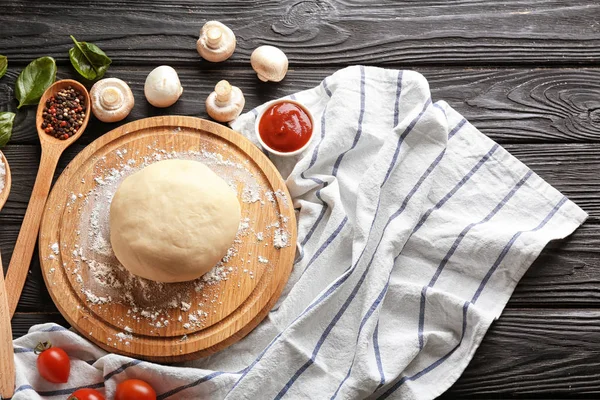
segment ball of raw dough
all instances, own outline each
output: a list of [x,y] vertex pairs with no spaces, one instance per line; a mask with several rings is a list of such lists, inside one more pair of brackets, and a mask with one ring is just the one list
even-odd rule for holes
[[110,239],[115,255],[125,268],[135,275],[159,282],[181,282],[198,278],[210,270],[224,256],[234,240],[239,227],[241,212],[236,192],[207,166],[199,162],[187,160],[166,160],[151,165],[126,178],[121,184],[115,194],[110,207]]

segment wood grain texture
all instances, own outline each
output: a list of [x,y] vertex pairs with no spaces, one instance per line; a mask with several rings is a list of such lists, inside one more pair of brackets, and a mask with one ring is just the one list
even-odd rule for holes
[[[5,284],[3,271],[0,271],[0,371],[3,371],[0,375],[0,397],[5,398],[11,398],[14,392],[15,372],[15,368],[12,345],[11,316],[8,305],[6,288]],[[1,182],[3,187],[0,193],[0,210],[2,209],[7,199],[11,189],[11,174],[10,167],[3,153],[0,150],[0,161],[3,165],[4,171],[3,182]],[[2,258],[0,254],[0,268],[2,265]]]
[[[6,288],[4,282],[4,278],[2,273],[0,273],[0,371],[3,371],[0,375],[0,396],[3,398],[9,398],[13,396],[15,381],[15,366],[13,353],[11,323],[11,315],[9,311],[6,295]],[[2,258],[0,255],[0,266],[2,263]]]
[[[521,280],[507,306],[509,308],[536,307],[600,307],[600,226],[595,224],[585,224],[567,239],[550,243]],[[17,310],[21,312],[31,312],[36,311],[53,312],[57,310],[48,294],[41,274],[38,258],[36,253]],[[9,229],[0,231],[0,245],[5,253],[10,254],[11,248],[7,243],[13,243],[19,228],[9,225]]]
[[[505,144],[504,147],[543,178],[574,201],[590,214],[590,222],[600,222],[600,198],[596,195],[600,190],[600,176],[597,172],[600,168],[600,160],[597,155],[600,151],[600,144],[590,143],[583,144]],[[13,176],[13,187],[7,203],[0,216],[0,224],[19,224],[22,220],[28,202],[35,177],[39,155],[39,151],[35,145],[18,145],[12,144],[5,149],[6,155],[11,165]],[[78,143],[71,148],[66,150],[58,165],[56,176],[62,171],[74,156],[85,147]]]
[[[416,68],[428,79],[434,101],[445,100],[486,135],[501,143],[600,142],[600,69],[476,69]],[[143,92],[144,81],[152,67],[126,67],[112,66],[106,75],[124,79],[131,87],[136,100],[135,107],[128,118],[118,123],[103,123],[94,118],[79,143],[89,143],[104,133],[120,125],[145,117],[172,114],[207,118],[204,102],[219,80],[226,79],[243,90],[246,98],[245,112],[267,101],[318,85],[322,79],[335,72],[336,68],[303,69],[289,72],[285,79],[277,84],[260,82],[249,66],[242,70],[227,69],[211,70],[195,67],[179,67],[178,71],[184,90],[182,97],[175,105],[165,110],[152,107],[146,101]],[[12,144],[36,144],[37,140],[34,127],[35,107],[23,107],[16,115]],[[14,85],[19,69],[11,66],[8,73],[0,82],[0,111],[16,111],[17,102],[14,98]],[[77,78],[71,66],[61,65],[59,69],[58,78]]]
[[[600,179],[597,172],[600,168],[600,162],[597,156],[600,151],[600,144],[509,144],[505,146],[508,150],[546,180],[583,207],[591,216],[589,222],[564,241],[550,245],[524,278],[508,306],[527,306],[548,304],[555,306],[580,304],[597,307],[600,296],[599,282],[600,265],[597,252],[600,247],[600,232],[597,224],[600,220],[600,199],[597,194],[600,190]],[[19,225],[23,218],[33,183],[39,151],[34,145],[10,145],[6,150],[15,178],[9,201],[0,215],[0,247],[6,260],[11,255]],[[55,310],[45,291],[37,258],[35,255],[19,308],[20,311]],[[78,152],[84,147],[78,143],[67,149],[59,164],[57,176]]]
[[[46,288],[41,272],[38,253],[36,246],[31,265],[28,271],[28,275],[21,296],[17,305],[17,312],[58,312]],[[19,232],[19,226],[13,225],[2,225],[2,229],[0,229],[0,247],[4,264],[4,271],[8,270],[8,261],[12,252],[13,247]]]
[[[35,124],[42,151],[41,158],[36,178],[17,240],[13,249],[5,282],[9,313],[14,314],[25,283],[33,254],[42,215],[58,161],[62,153],[82,135],[86,128],[90,118],[90,96],[85,87],[77,81],[67,79],[57,81],[47,88],[41,97],[37,108]],[[43,114],[46,101],[61,91],[72,87],[84,97],[84,103],[88,108],[80,128],[66,140],[60,140],[45,133],[41,127],[43,120]]]
[[[130,123],[110,132],[81,151],[56,182],[46,204],[40,229],[39,246],[42,274],[53,301],[70,324],[102,348],[132,357],[167,362],[188,360],[211,354],[228,346],[245,336],[266,316],[279,297],[291,272],[296,246],[290,245],[278,249],[275,238],[274,224],[284,230],[290,244],[296,243],[296,220],[288,191],[280,174],[259,149],[241,135],[216,123],[196,118],[171,116],[148,118]],[[137,165],[171,152],[216,152],[228,161],[245,167],[255,182],[245,184],[241,175],[231,172],[227,179],[234,179],[243,217],[248,217],[249,232],[239,235],[240,244],[234,244],[235,250],[223,267],[230,270],[229,276],[199,288],[177,284],[166,285],[159,290],[186,290],[180,301],[188,303],[189,311],[170,306],[171,297],[166,298],[162,304],[152,304],[152,310],[163,308],[165,324],[152,323],[137,312],[131,312],[132,306],[114,300],[94,305],[84,293],[94,280],[90,265],[96,265],[104,260],[91,249],[92,243],[87,241],[89,229],[100,229],[101,222],[89,222],[90,226],[82,225],[83,220],[89,221],[94,213],[100,214],[95,205],[106,201],[103,192],[93,192],[112,171],[122,169],[130,158]],[[260,193],[257,201],[244,201],[244,192],[252,189]],[[145,297],[123,284],[137,304]],[[109,298],[111,293],[101,292],[104,284],[93,289],[94,296]],[[86,198],[76,203],[69,196],[73,193],[86,193]],[[127,341],[118,340],[129,328],[131,336]],[[259,240],[252,232],[263,232],[265,238]],[[263,196],[266,191],[272,192],[272,202]],[[189,324],[194,321],[202,321],[201,325]],[[127,161],[123,161],[123,154],[127,154]],[[50,250],[52,246],[58,246],[56,251]]]
[[0,19],[0,48],[13,62],[24,63],[43,55],[52,55],[62,62],[68,58],[67,51],[72,45],[68,35],[72,34],[78,39],[97,43],[117,64],[140,65],[180,64],[199,65],[208,68],[220,68],[201,61],[195,49],[195,42],[202,24],[208,20],[217,19],[231,27],[237,36],[238,45],[233,57],[223,65],[247,65],[252,50],[262,44],[277,45],[287,53],[292,68],[311,65],[329,66],[362,63],[423,65],[428,64],[463,65],[524,64],[596,64],[600,53],[600,6],[596,0],[580,0],[575,3],[564,1],[509,0],[495,2],[467,0],[449,2],[427,1],[291,0],[275,2],[265,0],[248,2],[238,0],[212,1],[160,1],[144,4],[133,1],[120,1],[93,4],[62,1],[34,4],[22,0],[5,3]]
[[[600,63],[600,4],[595,0],[516,0],[492,2],[479,0],[433,1],[286,0],[281,2],[163,0],[144,4],[128,0],[108,3],[38,2],[17,1],[4,2],[0,22],[0,53],[9,55],[9,72],[0,81],[0,111],[17,111],[13,88],[17,74],[32,59],[46,54],[57,57],[60,78],[75,77],[66,52],[72,46],[68,34],[100,45],[114,61],[107,75],[124,79],[133,87],[137,105],[126,122],[149,116],[172,114],[206,117],[203,102],[218,80],[225,79],[242,88],[246,96],[246,111],[265,101],[311,87],[340,67],[357,63],[418,70],[429,79],[434,100],[445,100],[483,132],[501,144],[592,214],[589,222],[565,240],[551,243],[522,279],[501,318],[491,328],[464,375],[442,399],[491,398],[599,398],[600,367],[598,363],[600,277],[600,206],[598,198],[598,142],[600,138]],[[13,141],[6,150],[14,170],[15,186],[0,219],[0,247],[5,260],[10,257],[33,184],[40,155],[35,134],[34,107],[23,107],[16,115]],[[18,311],[48,311],[42,314],[17,312],[12,322],[14,337],[25,334],[32,324],[48,322],[66,323],[50,301],[35,254]],[[202,62],[194,48],[200,26],[208,19],[217,19],[231,26],[238,36],[238,48],[231,59],[221,65]],[[171,109],[159,110],[148,105],[143,96],[143,83],[147,72],[160,63],[176,66],[185,89],[182,99]],[[291,70],[281,84],[260,84],[249,66],[250,52],[261,43],[279,46],[289,55]],[[94,120],[79,144],[86,144],[121,124],[104,124]],[[67,150],[58,166],[61,171],[83,146]]]
[[2,163],[4,170],[4,175],[1,179],[0,183],[2,184],[2,188],[0,191],[0,211],[4,206],[8,198],[11,189],[12,183],[12,178],[11,173],[10,166],[2,151],[0,151],[0,163]]
[[61,325],[65,327],[70,327],[67,322],[58,311],[45,313],[37,312],[31,312],[25,313],[19,312],[15,313],[11,322],[13,330],[13,339],[17,339],[25,334],[29,331],[30,327],[37,324],[54,323]]
[[[10,322],[11,316],[8,307],[6,288],[4,281],[4,272],[1,270],[0,277],[0,371],[3,371],[0,375],[0,396],[3,398],[9,398],[13,395],[15,384],[15,363],[13,359],[12,338],[12,330]],[[9,194],[12,180],[9,166],[3,153],[0,150],[0,161],[4,166],[4,175],[2,184],[3,188],[0,192],[0,211],[5,204]],[[2,265],[2,255],[0,255],[0,268]]]
[[585,395],[589,398],[598,398],[600,393],[600,326],[600,312],[596,310],[564,310],[540,309],[538,310],[506,310],[498,321],[493,324],[471,362],[459,380],[441,399],[447,400],[458,398],[546,398],[571,398]]
[[[451,389],[439,398],[443,400],[464,399],[517,398],[522,399],[541,398],[545,399],[582,398],[597,398],[600,391],[600,342],[598,338],[600,334],[600,312],[596,310],[561,309],[541,309],[507,309],[491,327],[471,362],[461,377]],[[13,334],[16,338],[26,333],[31,325],[40,323],[53,322],[67,326],[67,322],[58,313],[17,313],[13,319]]]

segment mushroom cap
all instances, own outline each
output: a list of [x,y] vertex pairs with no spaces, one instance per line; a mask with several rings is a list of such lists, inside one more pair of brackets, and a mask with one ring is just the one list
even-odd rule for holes
[[95,83],[90,91],[90,101],[93,114],[101,121],[106,122],[116,122],[125,118],[131,111],[134,105],[134,96],[128,84],[120,79],[116,78],[105,78]]
[[230,28],[218,21],[207,21],[201,30],[199,38],[196,44],[197,50],[201,57],[211,62],[219,62],[228,59],[234,52],[236,45],[236,36]]
[[144,94],[149,103],[156,107],[168,107],[175,103],[179,98],[183,91],[177,72],[170,66],[163,65],[156,68],[149,73],[146,79],[144,87]]
[[228,122],[233,120],[241,114],[245,104],[245,99],[242,92],[238,87],[230,85],[226,80],[222,80],[215,85],[215,90],[206,98],[206,109],[210,117],[219,122]]
[[274,46],[264,45],[255,49],[251,55],[251,65],[257,74],[259,79],[263,81],[269,81],[278,82],[282,80],[286,74],[288,69],[288,59],[284,52]]

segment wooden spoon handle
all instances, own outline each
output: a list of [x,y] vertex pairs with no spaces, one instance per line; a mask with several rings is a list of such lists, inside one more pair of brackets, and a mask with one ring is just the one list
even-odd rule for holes
[[12,316],[9,313],[2,269],[2,261],[0,256],[0,395],[4,399],[11,398],[13,394],[15,385],[15,373],[14,354],[12,340],[12,333],[10,321]]
[[39,229],[42,216],[60,154],[54,147],[47,150],[43,148],[39,169],[35,183],[29,203],[10,262],[5,281],[7,294],[8,307],[11,317],[14,315],[19,299],[27,277],[38,234]]

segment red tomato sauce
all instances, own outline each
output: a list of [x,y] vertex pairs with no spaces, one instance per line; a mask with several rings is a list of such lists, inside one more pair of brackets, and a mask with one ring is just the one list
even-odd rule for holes
[[281,152],[292,152],[301,148],[308,142],[312,134],[313,126],[310,118],[303,108],[291,102],[282,102],[271,106],[264,112],[259,123],[259,134],[264,143],[272,149]]

